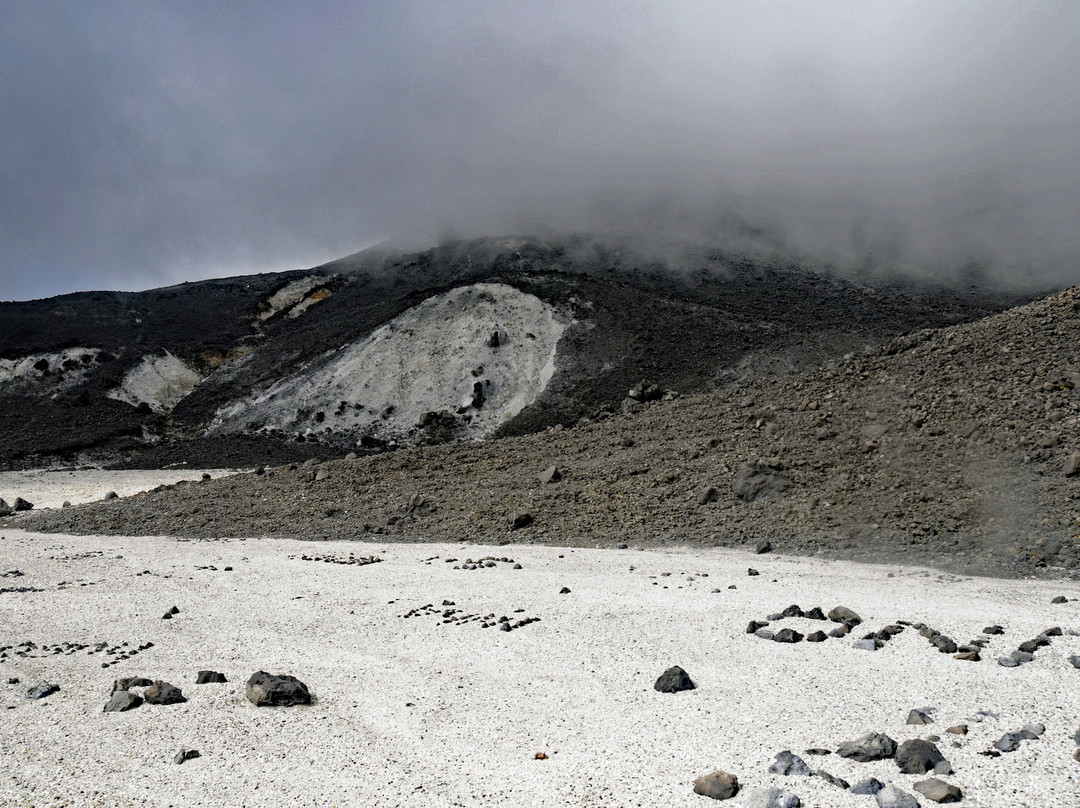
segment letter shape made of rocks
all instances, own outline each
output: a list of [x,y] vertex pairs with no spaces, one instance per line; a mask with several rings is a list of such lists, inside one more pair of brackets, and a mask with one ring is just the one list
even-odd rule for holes
[[274,675],[264,671],[257,671],[251,675],[246,686],[246,697],[257,706],[284,706],[305,705],[311,703],[311,697],[307,687],[304,683],[295,677],[288,675]]

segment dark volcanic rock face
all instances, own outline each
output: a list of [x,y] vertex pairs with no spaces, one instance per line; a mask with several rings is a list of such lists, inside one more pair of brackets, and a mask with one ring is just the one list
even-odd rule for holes
[[[323,464],[319,474],[296,464],[67,509],[5,517],[22,527],[57,531],[206,537],[279,535],[308,539],[362,538],[496,542],[513,540],[609,546],[674,542],[753,547],[767,541],[776,552],[816,553],[867,560],[897,559],[969,571],[1008,574],[1080,568],[1080,478],[1064,475],[1060,457],[1080,444],[1080,386],[1074,364],[1080,337],[1080,290],[1073,289],[971,324],[909,335],[805,373],[761,378],[696,396],[602,411],[571,426],[481,443],[435,445]],[[776,495],[751,501],[739,496],[735,483],[745,463],[782,475],[791,483]],[[554,464],[561,472],[558,484],[543,483],[537,473]],[[511,530],[515,513],[531,515],[530,523]],[[707,487],[716,492],[702,504],[698,494]]]
[[[704,249],[680,249],[677,259],[661,263],[629,248],[570,237],[560,242],[478,240],[407,255],[369,251],[312,270],[202,282],[139,293],[86,293],[23,303],[0,303],[0,464],[24,467],[88,453],[100,461],[149,467],[181,462],[204,466],[279,463],[351,449],[364,453],[384,449],[383,438],[328,428],[332,412],[296,412],[297,424],[280,432],[205,437],[217,413],[305,368],[322,368],[343,350],[432,296],[472,283],[503,283],[563,313],[570,323],[559,340],[554,375],[538,397],[498,429],[501,435],[523,435],[618,406],[642,379],[686,395],[779,372],[802,369],[905,331],[973,319],[1012,304],[1011,296],[934,288],[868,287],[796,267],[735,257]],[[412,429],[403,443],[435,442],[457,437],[453,418],[437,420],[438,429]],[[467,378],[475,408],[485,407],[485,387],[475,397],[476,378]],[[459,400],[432,409],[454,412]]]

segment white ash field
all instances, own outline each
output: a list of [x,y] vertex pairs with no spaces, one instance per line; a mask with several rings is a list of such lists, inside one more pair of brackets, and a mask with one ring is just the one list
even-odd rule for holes
[[[1080,803],[1080,763],[1074,758],[1080,726],[1080,672],[1069,659],[1080,654],[1080,585],[1072,581],[959,577],[922,568],[860,564],[714,548],[605,550],[532,545],[305,542],[287,539],[212,540],[43,534],[5,527],[0,532],[0,804],[7,806],[706,806],[718,803],[694,791],[695,779],[720,769],[738,777],[739,791],[726,805],[860,806],[934,804],[915,785],[934,778],[959,788],[964,806],[1068,807]],[[63,472],[4,474],[0,488],[52,507],[94,499],[111,489],[122,495],[202,473]],[[846,636],[784,644],[746,633],[749,624],[791,607],[854,610],[863,621]],[[882,732],[897,743],[929,738],[953,773],[902,774],[895,757],[864,763],[838,755],[841,743]],[[186,701],[104,713],[118,678],[161,680],[179,688]],[[244,688],[255,671],[296,676],[309,689],[311,705],[255,707]],[[941,652],[916,627],[921,623],[962,646],[978,639],[980,662]],[[770,620],[766,631],[833,632],[838,622],[792,617]],[[696,689],[658,693],[653,684],[671,666],[683,667]],[[806,762],[810,775],[770,773],[777,755],[788,750]],[[853,647],[866,634],[900,623],[904,628],[872,651]],[[857,785],[872,777],[887,787],[877,795],[851,793],[817,772]],[[1029,661],[1007,668],[998,662],[1044,632]],[[224,673],[225,683],[195,684],[203,670]],[[42,699],[26,696],[40,682],[60,687]],[[923,710],[932,724],[907,724],[912,710]],[[199,753],[177,764],[181,749]]]

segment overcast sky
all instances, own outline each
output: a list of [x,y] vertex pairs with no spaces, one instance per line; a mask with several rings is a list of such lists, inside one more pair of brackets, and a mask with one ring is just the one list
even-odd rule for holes
[[852,2],[520,0],[512,1],[201,2],[0,0],[0,299],[22,299],[87,289],[141,289],[200,278],[311,266],[386,239],[414,234],[495,234],[539,228],[618,228],[722,240],[737,220],[767,229],[775,243],[814,260],[947,271],[974,261],[1016,281],[1080,282],[1080,1]]

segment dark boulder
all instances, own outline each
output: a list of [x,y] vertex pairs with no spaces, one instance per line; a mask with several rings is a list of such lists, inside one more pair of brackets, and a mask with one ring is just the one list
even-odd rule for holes
[[181,689],[161,680],[155,680],[153,684],[145,689],[143,693],[143,697],[147,703],[158,705],[168,705],[186,702],[187,700],[183,695]]
[[214,671],[202,670],[197,673],[196,684],[221,683],[226,683],[227,680],[224,674]]
[[678,666],[673,666],[665,671],[654,683],[654,689],[660,692],[667,693],[671,693],[696,689],[696,686],[685,671],[685,670]]
[[305,705],[311,703],[311,697],[306,685],[295,677],[288,675],[274,675],[261,670],[252,674],[246,685],[246,697],[257,706],[284,706]]
[[897,764],[901,772],[907,774],[923,774],[934,771],[936,766],[945,760],[943,756],[934,743],[923,739],[912,739],[903,742],[897,750],[895,756]]
[[511,516],[511,530],[515,530],[522,529],[531,525],[534,523],[534,518],[531,513],[521,512]]

